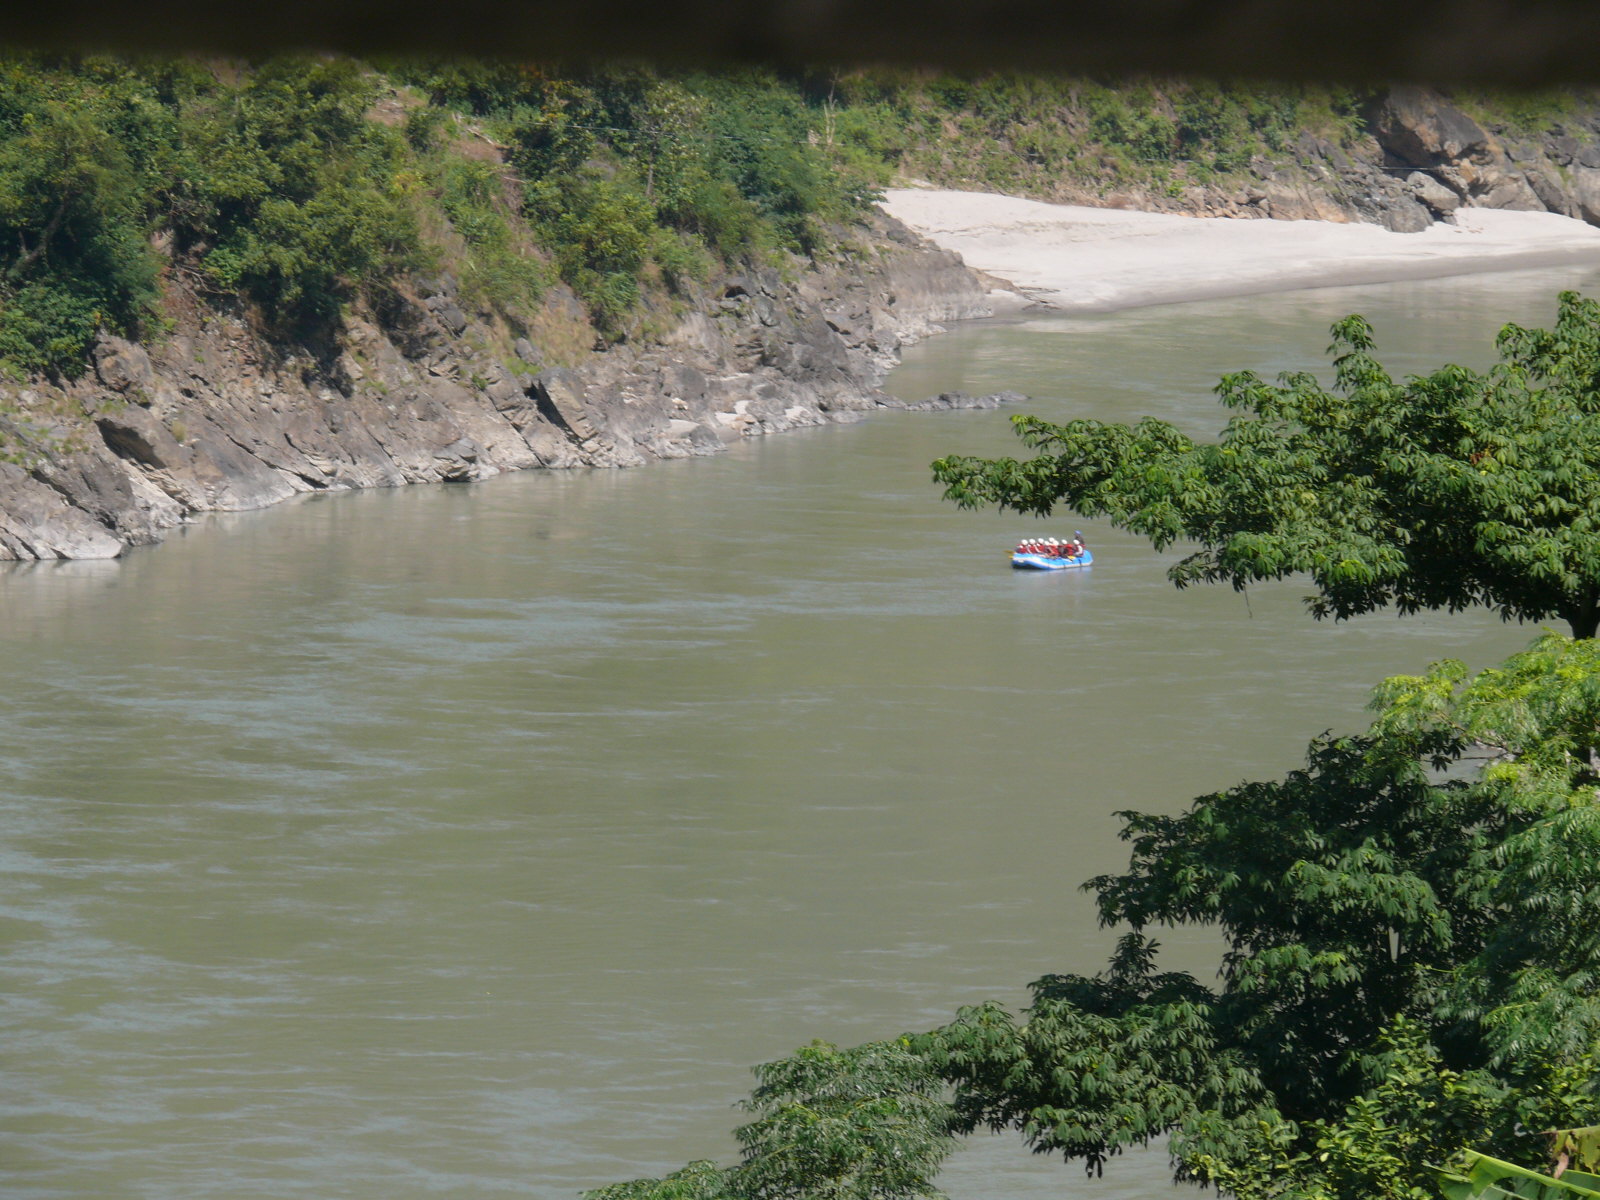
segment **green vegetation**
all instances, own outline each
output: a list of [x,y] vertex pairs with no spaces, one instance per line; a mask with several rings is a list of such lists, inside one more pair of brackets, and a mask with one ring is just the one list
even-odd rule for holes
[[599,334],[612,341],[643,335],[720,271],[829,253],[881,187],[901,176],[1036,195],[1178,194],[1185,186],[1242,180],[1254,156],[1284,156],[1308,133],[1353,147],[1366,95],[1318,88],[1245,89],[1201,82],[1059,80],[999,73],[972,79],[916,72],[671,73],[621,66],[562,72],[521,64],[410,61],[376,64],[309,56],[245,63],[14,54],[0,60],[0,370],[15,377],[80,374],[99,330],[136,337],[160,332],[163,296],[176,279],[211,305],[240,308],[270,337],[299,342],[322,340],[355,302],[384,313],[412,275],[454,274],[465,301],[517,333],[529,332],[552,286],[570,286]]
[[822,251],[872,196],[870,186],[812,138],[813,112],[798,88],[769,75],[668,78],[640,69],[594,71],[565,78],[510,65],[403,63],[383,73],[351,60],[297,57],[242,64],[16,55],[0,61],[0,367],[15,376],[80,374],[99,330],[135,337],[158,330],[163,277],[178,277],[213,304],[243,304],[267,334],[295,341],[322,336],[353,301],[378,298],[416,272],[454,270],[469,301],[522,330],[557,279],[573,287],[606,337],[624,337],[648,293],[687,294],[719,266]]
[[[465,244],[466,252],[460,260],[462,290],[466,298],[516,323],[537,305],[555,278],[529,233],[517,219],[515,203],[505,196],[507,177],[497,164],[465,159],[437,149],[426,158],[426,177],[451,227]],[[417,110],[428,117],[441,116],[437,109]]]
[[1360,110],[1371,95],[1346,90],[1299,86],[1243,88],[1202,81],[1089,81],[997,73],[979,78],[905,74],[857,73],[827,79],[825,95],[837,104],[836,137],[879,168],[949,186],[977,187],[1045,197],[1068,193],[1095,195],[1122,188],[1162,195],[1186,185],[1239,180],[1254,156],[1281,159],[1300,137],[1309,133],[1348,149],[1360,139]]
[[1309,600],[1313,613],[1341,618],[1393,605],[1403,612],[1485,605],[1510,620],[1562,619],[1578,637],[1594,637],[1600,622],[1600,304],[1564,292],[1552,331],[1507,326],[1498,337],[1501,363],[1484,373],[1449,365],[1425,377],[1396,381],[1377,363],[1370,326],[1354,315],[1333,328],[1334,388],[1329,390],[1308,372],[1285,374],[1273,385],[1246,371],[1224,377],[1217,390],[1223,405],[1236,413],[1218,444],[1195,443],[1165,422],[1147,419],[1132,427],[1079,419],[1058,426],[1026,415],[1013,419],[1023,442],[1041,453],[1029,460],[947,457],[934,464],[935,477],[956,503],[1046,514],[1059,504],[1143,534],[1160,550],[1184,538],[1199,545],[1168,572],[1177,586],[1225,580],[1240,590],[1251,582],[1307,573],[1318,593]]
[[478,129],[491,143],[504,147],[505,161],[521,187],[517,212],[540,244],[549,248],[558,275],[584,300],[602,333],[621,337],[652,276],[679,294],[708,277],[715,263],[735,264],[783,253],[816,254],[830,243],[829,225],[852,220],[871,198],[872,190],[811,137],[815,115],[795,87],[767,73],[665,77],[643,69],[615,69],[562,78],[510,65],[412,64],[393,67],[394,75],[427,95],[429,104]]
[[[1600,1166],[1592,1159],[1579,1162],[1583,1170],[1564,1169],[1566,1154],[1557,1154],[1556,1174],[1548,1175],[1476,1152],[1468,1152],[1454,1166],[1443,1172],[1442,1190],[1446,1200],[1569,1200],[1600,1196],[1600,1175],[1593,1174]],[[1579,1136],[1593,1139],[1600,1129],[1552,1131],[1557,1139]]]
[[340,303],[359,291],[383,286],[398,273],[423,264],[414,211],[403,198],[397,177],[404,161],[405,144],[395,132],[364,118],[377,93],[377,83],[349,61],[279,60],[265,64],[236,89],[221,90],[208,76],[188,70],[174,88],[184,170],[172,181],[182,219],[171,223],[179,252],[194,252],[204,273],[224,292],[243,292],[262,306],[272,322],[294,332],[331,321]]
[[239,295],[259,305],[273,328],[293,333],[332,319],[342,301],[421,261],[415,221],[394,186],[400,145],[364,116],[376,86],[352,63],[290,59],[269,63],[234,85],[194,62],[136,63],[110,59],[57,60],[33,55],[0,63],[0,245],[7,247],[0,273],[0,362],[14,374],[78,374],[99,328],[134,337],[152,326],[162,270],[170,265],[215,294]]
[[869,1044],[845,1050],[818,1041],[787,1058],[755,1068],[760,1083],[743,1107],[757,1118],[734,1132],[743,1149],[743,1162],[731,1168],[700,1160],[662,1179],[617,1184],[587,1193],[591,1200],[876,1200],[881,1197],[938,1197],[932,1178],[955,1145],[947,1130],[951,1115],[941,1080],[902,1042]]
[[[1020,1015],[995,1002],[962,1009],[946,1026],[900,1039],[900,1066],[860,1074],[850,1093],[861,1111],[895,1118],[828,1126],[829,1161],[848,1162],[871,1147],[928,1145],[935,1135],[1014,1130],[1036,1152],[1059,1153],[1097,1173],[1119,1152],[1165,1138],[1177,1176],[1242,1200],[1347,1200],[1351,1197],[1551,1200],[1588,1193],[1578,1172],[1566,1182],[1538,1173],[1545,1148],[1527,1130],[1557,1130],[1558,1173],[1600,1149],[1600,755],[1600,650],[1592,515],[1600,505],[1600,306],[1566,293],[1553,330],[1504,328],[1500,364],[1483,374],[1454,367],[1398,383],[1377,364],[1367,323],[1353,316],[1334,327],[1334,389],[1301,372],[1269,384],[1246,372],[1226,377],[1217,390],[1235,415],[1219,445],[1197,445],[1160,421],[1126,427],[1018,418],[1024,440],[1044,452],[1030,461],[947,458],[934,467],[953,500],[1046,513],[1059,501],[1142,533],[1160,547],[1188,537],[1200,546],[1172,570],[1177,583],[1312,575],[1314,613],[1346,616],[1393,604],[1406,611],[1484,604],[1517,619],[1563,616],[1577,636],[1545,634],[1526,651],[1473,677],[1455,660],[1380,685],[1365,734],[1313,740],[1304,769],[1201,797],[1179,816],[1121,812],[1130,867],[1089,881],[1104,926],[1126,929],[1102,974],[1046,976]],[[741,1165],[684,1172],[596,1193],[599,1200],[775,1195],[908,1197],[931,1194],[925,1173],[847,1193],[827,1190],[806,1151],[820,1134],[803,1122],[746,1147]],[[1183,925],[1215,929],[1224,945],[1216,984],[1159,968],[1157,933]]]
[[[935,1137],[984,1129],[1017,1131],[1036,1152],[1059,1152],[1097,1172],[1117,1153],[1167,1135],[1178,1178],[1210,1183],[1241,1200],[1436,1196],[1439,1167],[1479,1148],[1521,1168],[1538,1166],[1545,1147],[1522,1130],[1575,1129],[1595,1119],[1600,1058],[1600,769],[1600,642],[1549,635],[1500,666],[1470,677],[1458,661],[1387,681],[1374,696],[1375,721],[1364,735],[1313,741],[1304,770],[1201,797],[1181,816],[1122,813],[1133,854],[1128,871],[1091,880],[1104,924],[1129,927],[1105,973],[1048,977],[1033,984],[1034,1003],[1019,1016],[994,1003],[966,1008],[944,1027],[854,1053],[815,1047],[761,1069],[762,1081],[825,1078],[829,1101],[739,1132],[746,1160],[731,1169],[699,1163],[681,1173],[592,1192],[592,1200],[773,1196],[930,1196],[927,1170],[836,1186],[885,1148],[936,1167]],[[1213,927],[1225,942],[1218,985],[1158,969],[1155,929],[1185,925]],[[928,1088],[931,1076],[948,1086],[948,1107]]]
[[[1573,1127],[1593,1112],[1600,895],[1600,813],[1588,748],[1600,726],[1600,646],[1550,635],[1505,664],[1470,679],[1459,662],[1388,681],[1376,694],[1377,719],[1366,735],[1313,742],[1304,771],[1205,797],[1177,818],[1123,813],[1134,856],[1128,873],[1091,880],[1104,922],[1132,926],[1106,975],[1041,980],[1024,1024],[992,1006],[972,1010],[919,1043],[939,1069],[955,1076],[965,1123],[1018,1126],[1034,1145],[1091,1161],[1169,1130],[1180,1175],[1215,1182],[1234,1196],[1407,1194],[1430,1187],[1429,1165],[1473,1145],[1525,1162],[1540,1154],[1516,1130]],[[1214,925],[1225,937],[1220,989],[1153,970],[1152,926]]]
[[[320,56],[241,63],[13,54],[0,60],[0,371],[15,377],[80,374],[99,330],[135,337],[160,332],[163,296],[176,279],[211,305],[241,308],[266,335],[299,343],[323,340],[356,302],[385,313],[413,275],[454,274],[465,302],[517,333],[529,332],[553,286],[570,286],[604,340],[643,336],[720,271],[829,253],[882,187],[899,176],[1041,196],[1177,195],[1190,185],[1237,186],[1258,156],[1281,161],[1309,134],[1355,151],[1367,94],[1309,87],[1242,88],[1198,81],[1087,82],[998,73],[971,79],[917,72],[679,73],[623,65],[564,72],[524,64],[404,61],[374,65]],[[1572,99],[1468,99],[1516,128],[1550,128]]]
[[1479,89],[1464,89],[1452,93],[1451,100],[1486,128],[1500,130],[1515,137],[1530,137],[1557,132],[1567,123],[1575,120],[1581,123],[1586,113],[1592,110],[1597,95],[1589,89],[1564,88],[1539,91],[1490,91]]
[[159,151],[143,113],[116,92],[114,72],[90,63],[80,76],[65,77],[14,60],[0,66],[0,245],[6,248],[0,268],[0,362],[13,374],[34,373],[80,363],[99,326],[128,331],[136,327],[156,297],[158,266],[144,239],[141,183],[159,172]]

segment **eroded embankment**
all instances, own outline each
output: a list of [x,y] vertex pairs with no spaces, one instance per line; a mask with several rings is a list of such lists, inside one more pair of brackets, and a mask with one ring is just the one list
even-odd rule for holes
[[[477,479],[528,468],[616,467],[719,451],[731,440],[845,419],[899,403],[877,387],[902,346],[936,330],[938,322],[989,315],[986,287],[954,254],[936,248],[887,217],[875,216],[826,264],[794,262],[792,271],[758,270],[708,286],[651,342],[577,353],[569,366],[547,367],[545,349],[464,311],[450,276],[425,282],[378,320],[370,312],[347,319],[336,342],[317,352],[287,352],[253,332],[246,322],[198,305],[176,306],[173,333],[147,346],[105,336],[95,348],[93,371],[72,384],[8,388],[5,419],[27,432],[29,448],[16,462],[0,462],[0,559],[106,558],[155,541],[196,513],[258,509],[307,491]],[[577,322],[576,302],[557,293],[549,302]]]

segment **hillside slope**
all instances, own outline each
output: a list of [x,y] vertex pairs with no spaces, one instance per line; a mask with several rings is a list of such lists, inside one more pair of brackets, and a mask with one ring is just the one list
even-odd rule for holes
[[93,370],[76,381],[21,387],[11,393],[13,421],[37,432],[21,462],[0,463],[0,559],[111,557],[154,540],[195,513],[255,509],[313,490],[479,479],[516,469],[628,466],[659,458],[715,453],[729,440],[840,420],[896,402],[876,386],[902,344],[936,329],[935,322],[989,314],[984,288],[960,262],[880,217],[860,228],[858,248],[830,267],[807,269],[788,279],[772,268],[719,280],[675,323],[646,345],[617,345],[581,356],[577,366],[536,369],[539,351],[522,337],[508,354],[494,352],[494,332],[483,316],[463,313],[458,282],[448,274],[425,283],[406,307],[383,322],[355,312],[343,322],[335,356],[319,359],[266,340],[242,319],[195,314],[181,319],[172,333],[149,345],[105,335],[95,343]]
[[1570,91],[1536,95],[1447,94],[1411,85],[1361,91],[1332,88],[1231,88],[1198,82],[1142,81],[1113,86],[1082,80],[997,76],[975,81],[904,77],[887,86],[878,77],[858,75],[835,79],[837,136],[869,147],[902,175],[943,187],[992,191],[1055,202],[1199,215],[1372,222],[1397,231],[1417,231],[1466,205],[1548,212],[1600,222],[1600,93]]
[[256,64],[0,59],[0,559],[106,557],[149,543],[198,512],[259,508],[307,491],[483,478],[510,469],[625,465],[717,450],[736,438],[845,418],[890,401],[876,386],[902,344],[946,321],[988,314],[986,287],[970,270],[873,208],[875,189],[905,175],[1026,195],[1186,213],[1373,221],[1395,230],[1419,229],[1464,205],[1547,210],[1600,222],[1600,107],[1569,95],[1506,110],[1405,87],[1370,96],[1250,92],[1203,86],[857,75],[669,76],[629,67],[566,77],[510,64],[392,64],[383,69],[331,58]]

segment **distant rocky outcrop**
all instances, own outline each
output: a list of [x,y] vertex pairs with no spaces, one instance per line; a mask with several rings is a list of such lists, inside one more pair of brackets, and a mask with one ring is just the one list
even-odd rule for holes
[[1306,130],[1283,152],[1250,159],[1247,183],[1182,183],[1182,168],[1175,170],[1174,186],[1162,191],[1093,192],[1063,184],[1049,196],[1053,200],[1209,216],[1369,222],[1400,232],[1416,232],[1436,221],[1449,221],[1462,206],[1547,211],[1600,225],[1600,113],[1575,104],[1570,113],[1532,133],[1501,122],[1482,123],[1441,91],[1419,86],[1395,86],[1380,94],[1366,109],[1363,137],[1343,147]]
[[1374,132],[1389,167],[1412,169],[1404,181],[1435,216],[1446,217],[1461,205],[1553,212],[1600,224],[1600,115],[1554,123],[1544,133],[1515,135],[1505,128],[1486,128],[1438,94],[1419,87],[1392,88],[1374,118]]
[[1373,119],[1373,131],[1383,155],[1383,164],[1433,217],[1447,217],[1463,205],[1535,211],[1547,209],[1573,216],[1575,211],[1555,172],[1546,169],[1541,152],[1525,146],[1521,162],[1514,160],[1499,139],[1437,93],[1416,86],[1393,88],[1378,106]]
[[1260,193],[1243,196],[1247,205],[1258,205],[1273,217],[1321,216],[1331,209],[1399,231],[1415,231],[1436,220],[1450,220],[1462,206],[1551,212],[1600,225],[1600,113],[1569,117],[1538,133],[1517,132],[1504,125],[1484,125],[1437,90],[1414,86],[1400,86],[1389,89],[1369,110],[1370,153],[1363,157],[1348,155],[1318,138],[1302,138],[1292,165],[1281,168],[1258,162],[1252,167],[1264,181]]
[[[258,509],[308,491],[474,480],[521,468],[629,467],[656,459],[715,453],[740,438],[857,417],[875,408],[901,406],[877,386],[904,345],[937,330],[940,322],[989,315],[986,286],[960,262],[881,214],[845,237],[844,248],[824,264],[793,260],[790,272],[762,268],[709,285],[658,337],[577,355],[569,366],[545,366],[542,350],[525,336],[510,345],[467,305],[449,276],[420,282],[415,295],[379,320],[370,312],[350,317],[334,345],[291,351],[260,336],[241,318],[190,305],[170,335],[144,346],[105,336],[95,349],[93,371],[74,383],[0,388],[0,429],[28,430],[20,461],[0,461],[0,559],[105,558],[151,543],[198,512]],[[570,296],[556,293],[550,303],[576,310]]]

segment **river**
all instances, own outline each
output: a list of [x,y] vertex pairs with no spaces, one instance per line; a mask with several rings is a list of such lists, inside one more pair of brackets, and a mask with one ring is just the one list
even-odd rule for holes
[[[13,1200],[571,1197],[581,1188],[729,1155],[749,1066],[818,1037],[847,1044],[939,1023],[965,1002],[1023,999],[1025,982],[1047,972],[1097,970],[1111,942],[1078,883],[1127,862],[1114,809],[1178,810],[1199,793],[1290,769],[1319,731],[1358,729],[1370,685],[1448,654],[1485,666],[1534,635],[1480,613],[1315,623],[1301,609],[1302,585],[1175,592],[1145,544],[1100,525],[960,512],[938,500],[926,464],[943,452],[1011,453],[1007,412],[899,413],[740,445],[726,455],[623,472],[519,474],[481,484],[318,496],[265,512],[212,518],[118,562],[19,565],[0,571],[0,870],[0,1046],[0,1182]],[[1375,321],[1382,358],[1400,374],[1454,360],[1482,366],[1502,320],[1548,321],[1559,286],[1600,286],[1600,273],[1561,270],[1263,296],[1104,315],[974,324],[914,347],[890,384],[899,395],[1019,388],[1041,416],[1166,417],[1203,434],[1221,425],[1209,389],[1224,370],[1320,364],[1330,321],[1353,310]],[[1010,1137],[983,1140],[955,1157],[944,1181],[956,1200],[1122,1199],[1169,1191],[1157,1152],[1113,1163],[1102,1180],[1024,1153]],[[1014,575],[1003,555],[1018,533],[1086,532],[1098,561],[1084,574]],[[1174,965],[1210,972],[1211,938],[1183,931],[1166,939]]]

